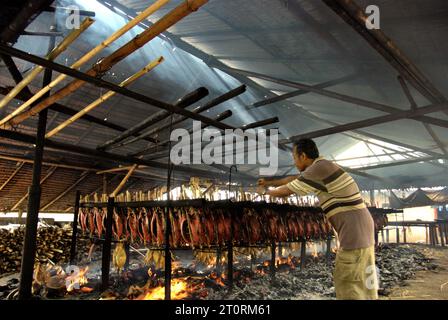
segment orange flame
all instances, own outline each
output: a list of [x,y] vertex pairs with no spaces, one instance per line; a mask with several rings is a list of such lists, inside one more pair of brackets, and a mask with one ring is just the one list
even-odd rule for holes
[[[187,298],[189,295],[187,286],[187,282],[183,279],[173,279],[171,282],[171,300],[179,300]],[[139,296],[136,300],[163,300],[165,297],[165,290],[164,286],[160,286],[155,288],[149,289],[143,294]]]

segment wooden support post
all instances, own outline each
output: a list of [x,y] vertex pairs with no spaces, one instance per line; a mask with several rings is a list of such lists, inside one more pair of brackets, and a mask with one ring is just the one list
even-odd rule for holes
[[389,243],[390,239],[390,233],[389,229],[386,229],[386,243]]
[[441,223],[439,223],[438,226],[439,227],[440,239],[441,246],[443,247],[445,246],[444,235],[444,225]]
[[428,244],[430,243],[429,233],[428,229],[428,225],[426,223],[425,225],[425,241],[426,239],[425,243]]
[[300,266],[300,270],[304,270],[306,257],[306,240],[303,240],[301,243],[301,257]]
[[233,249],[234,229],[234,217],[235,213],[232,209],[231,214],[230,235],[230,237],[228,245],[228,251],[227,268],[227,272],[228,286],[229,290],[233,290]]
[[219,246],[216,251],[216,267],[215,265],[217,276],[220,277],[221,277],[221,260],[222,250]]
[[403,226],[403,243],[405,243],[406,245],[407,241],[407,230],[405,226]]
[[439,243],[439,239],[437,230],[438,228],[437,229],[437,224],[434,223],[433,225],[435,244],[436,245],[440,244]]
[[[31,298],[32,294],[32,287],[35,259],[37,247],[37,237],[38,219],[41,196],[41,190],[40,179],[42,168],[42,164],[45,141],[45,136],[47,121],[48,110],[46,109],[39,113],[39,115],[35,145],[34,162],[33,166],[32,183],[29,189],[25,236],[23,246],[20,277],[19,296],[19,300],[27,300]],[[45,86],[51,82],[52,72],[49,68],[44,71],[43,84]],[[55,45],[55,39],[51,38],[49,45],[49,52]]]
[[281,242],[280,241],[277,245],[278,249],[278,256],[281,257],[282,257],[282,251],[283,247]]
[[445,241],[445,242],[448,246],[448,224],[445,220],[444,225]]
[[124,267],[125,270],[128,270],[129,269],[130,261],[130,246],[129,242],[126,241],[124,246],[126,255],[126,261]]
[[104,292],[109,286],[109,278],[110,268],[111,252],[112,232],[113,218],[115,199],[109,196],[108,200],[107,209],[106,223],[105,237],[102,248],[102,281],[101,288]]
[[382,243],[385,243],[385,240],[384,229],[382,229],[381,232]]
[[[169,205],[165,208],[165,244],[165,296],[165,300],[171,300],[171,273],[172,263],[171,258],[170,245],[169,240],[171,232],[171,226],[169,212]],[[168,200],[169,198],[169,190],[171,189],[167,189]],[[169,203],[169,199],[168,202]]]
[[375,247],[378,247],[379,240],[378,239],[379,235],[378,237],[378,233],[380,232],[375,230],[374,235]]
[[330,262],[331,260],[331,249],[332,239],[330,236],[326,241],[326,256],[327,262]]
[[72,237],[71,241],[70,258],[70,264],[73,264],[72,265],[76,263],[76,253],[77,237],[78,215],[79,211],[80,195],[81,197],[80,191],[76,191],[75,201],[74,208],[74,214],[72,228]]
[[400,242],[400,234],[399,227],[397,224],[396,231],[396,243],[399,244]]
[[276,264],[275,266],[276,260],[276,244],[274,240],[271,244],[271,254],[270,269],[270,273],[271,281],[273,281],[275,280]]

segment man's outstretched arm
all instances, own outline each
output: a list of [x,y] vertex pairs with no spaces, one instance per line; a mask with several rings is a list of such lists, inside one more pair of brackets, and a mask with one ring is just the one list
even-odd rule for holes
[[258,180],[258,185],[264,187],[280,187],[285,185],[294,180],[298,178],[298,175],[292,175],[294,176],[289,176],[279,179],[267,179],[263,178]]
[[289,189],[286,185],[283,185],[275,189],[269,190],[267,190],[265,194],[270,196],[277,197],[285,197],[289,196],[294,193],[294,192]]

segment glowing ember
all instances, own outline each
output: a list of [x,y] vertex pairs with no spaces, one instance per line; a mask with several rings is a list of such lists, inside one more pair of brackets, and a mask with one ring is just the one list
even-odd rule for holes
[[[189,295],[187,286],[187,282],[183,279],[173,279],[171,282],[171,300],[179,300],[187,298]],[[147,292],[139,296],[136,300],[163,300],[165,297],[165,290],[164,286],[160,286],[155,288],[147,289]]]

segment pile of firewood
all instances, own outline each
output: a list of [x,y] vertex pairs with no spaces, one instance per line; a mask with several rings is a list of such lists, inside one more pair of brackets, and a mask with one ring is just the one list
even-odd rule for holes
[[[55,226],[47,226],[45,227],[39,227],[38,232],[37,245],[36,262],[43,263],[51,262],[55,264],[68,262],[70,254],[70,249],[72,232],[71,228],[63,228]],[[22,249],[25,231],[24,226],[10,230],[4,229],[0,229],[0,275],[6,273],[17,272],[20,270]],[[79,237],[77,242],[78,248],[78,252],[84,252],[87,245],[87,239]]]

